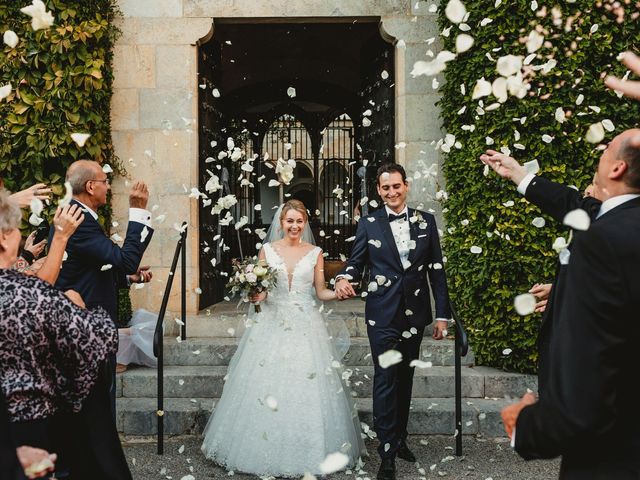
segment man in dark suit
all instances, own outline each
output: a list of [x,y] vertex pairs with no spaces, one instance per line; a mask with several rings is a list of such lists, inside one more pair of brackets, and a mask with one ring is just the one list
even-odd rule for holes
[[[561,479],[640,479],[640,420],[635,413],[637,398],[635,350],[640,342],[640,278],[638,274],[640,267],[640,147],[636,140],[640,135],[640,129],[625,131],[614,138],[600,158],[597,174],[596,197],[603,199],[594,220],[586,231],[575,230],[570,254],[567,259],[565,287],[554,300],[553,329],[549,352],[548,381],[545,392],[538,401],[529,393],[518,403],[505,408],[502,415],[507,433],[511,436],[517,452],[526,459],[563,457],[560,475]],[[481,158],[501,175],[516,181],[521,172],[515,160],[502,154],[488,152]],[[560,209],[568,197],[560,194],[555,200]]]
[[[382,461],[378,476],[379,480],[391,480],[395,478],[395,456],[413,463],[417,460],[406,444],[407,428],[412,391],[414,368],[409,364],[418,357],[425,327],[432,322],[432,313],[429,286],[435,299],[436,321],[432,336],[439,340],[446,336],[447,320],[451,317],[448,293],[438,232],[434,216],[428,213],[408,208],[406,202],[409,187],[403,167],[396,164],[385,164],[379,168],[377,176],[377,190],[386,206],[359,220],[356,236],[347,266],[336,278],[336,291],[339,299],[346,299],[356,295],[349,281],[360,281],[364,268],[368,267],[370,280],[365,310],[369,340],[375,367],[373,394],[374,426],[380,443],[378,451]],[[380,364],[380,356],[392,349],[402,354],[401,362],[388,366]]]
[[[81,206],[85,213],[85,219],[69,240],[66,249],[67,255],[55,286],[62,290],[72,289],[80,293],[87,307],[102,306],[116,321],[118,309],[117,290],[134,282],[150,280],[150,273],[139,267],[143,254],[152,237],[151,214],[146,208],[149,194],[147,186],[142,182],[135,182],[129,196],[130,211],[128,227],[122,248],[113,242],[105,233],[98,221],[97,210],[106,203],[110,184],[106,174],[97,162],[80,160],[73,163],[67,170],[66,181],[70,183],[73,194],[72,202]],[[100,373],[99,378],[79,413],[68,417],[68,435],[61,438],[61,463],[69,468],[72,478],[115,479],[129,480],[131,476],[120,443],[115,423],[115,356]],[[91,452],[101,452],[97,457]]]

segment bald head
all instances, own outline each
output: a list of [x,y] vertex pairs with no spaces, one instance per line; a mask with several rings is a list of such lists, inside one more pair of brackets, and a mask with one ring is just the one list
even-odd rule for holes
[[620,143],[617,154],[618,159],[624,161],[627,165],[627,170],[624,177],[624,181],[631,189],[640,191],[640,129],[631,129],[620,134]]
[[86,186],[89,181],[96,178],[97,174],[102,171],[100,164],[94,161],[86,160],[77,160],[68,167],[65,180],[71,184],[73,195],[80,195],[86,193]]

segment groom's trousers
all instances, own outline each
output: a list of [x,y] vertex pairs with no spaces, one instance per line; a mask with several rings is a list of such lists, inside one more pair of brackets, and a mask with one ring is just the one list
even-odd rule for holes
[[[373,392],[373,408],[374,428],[380,443],[378,451],[381,458],[394,458],[398,449],[407,436],[407,427],[412,391],[414,368],[409,366],[412,360],[419,358],[420,347],[423,336],[424,328],[418,329],[417,333],[409,338],[403,338],[402,333],[409,330],[408,322],[403,318],[401,322],[395,322],[386,327],[379,327],[368,325],[368,335],[375,368]],[[378,361],[380,355],[391,349],[399,351],[402,355],[402,362],[385,368],[381,368]]]

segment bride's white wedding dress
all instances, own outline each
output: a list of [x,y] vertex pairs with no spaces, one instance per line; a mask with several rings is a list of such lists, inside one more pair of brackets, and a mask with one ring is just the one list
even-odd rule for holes
[[342,378],[342,372],[312,285],[316,261],[321,250],[316,246],[301,257],[289,272],[283,259],[269,243],[263,246],[267,263],[278,270],[277,285],[261,305],[261,313],[251,315],[247,329],[231,362],[223,393],[205,429],[202,450],[207,457],[230,470],[265,476],[300,477],[306,472],[321,474],[319,466],[330,453],[343,452],[350,458],[349,466],[354,466],[364,450],[355,403]]

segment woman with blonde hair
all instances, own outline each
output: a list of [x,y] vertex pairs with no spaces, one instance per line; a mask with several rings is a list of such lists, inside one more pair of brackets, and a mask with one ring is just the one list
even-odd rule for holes
[[364,451],[358,418],[353,399],[345,382],[340,360],[345,353],[346,328],[343,335],[330,335],[326,319],[321,312],[321,302],[335,299],[335,293],[325,287],[323,251],[314,244],[306,209],[300,201],[290,199],[277,213],[258,256],[277,271],[277,285],[272,290],[253,297],[252,302],[260,302],[262,312],[249,315],[249,324],[232,359],[223,393],[206,428],[202,450],[207,457],[228,469],[263,476],[300,477],[306,473],[324,474],[321,464],[328,455],[337,453],[346,466],[354,467]]

